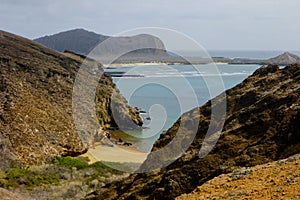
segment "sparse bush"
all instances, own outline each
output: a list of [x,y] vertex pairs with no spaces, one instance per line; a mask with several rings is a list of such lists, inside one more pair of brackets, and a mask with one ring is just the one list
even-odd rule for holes
[[[36,187],[48,185],[57,185],[62,181],[71,181],[76,179],[76,181],[81,181],[84,183],[89,184],[93,180],[99,180],[102,176],[107,178],[113,175],[123,174],[123,172],[110,168],[109,165],[113,166],[117,165],[120,169],[129,167],[125,164],[119,163],[106,163],[99,161],[94,163],[90,165],[88,163],[89,159],[85,157],[74,158],[70,157],[55,157],[52,162],[49,166],[41,167],[36,166],[23,168],[12,168],[8,170],[4,171],[0,171],[0,187],[8,189],[18,187],[21,185],[25,187],[30,190]],[[64,173],[68,174],[72,174],[73,172],[72,168],[75,168],[79,170],[77,172],[70,176],[70,178],[64,178]]]
[[27,168],[12,168],[12,169],[5,171],[0,178],[0,187],[8,188],[13,187],[14,187],[21,184],[28,186],[38,186],[44,184],[58,184],[59,182],[59,178],[57,174],[51,171],[37,172],[39,171],[32,171]]
[[88,163],[84,161],[74,158],[73,158],[69,156],[65,157],[56,157],[54,160],[54,162],[58,164],[59,166],[63,166],[72,169],[70,168],[76,167],[78,169],[83,169],[88,167]]
[[4,175],[5,179],[15,179],[19,178],[23,176],[28,172],[27,169],[21,168],[13,168],[11,169],[6,171]]

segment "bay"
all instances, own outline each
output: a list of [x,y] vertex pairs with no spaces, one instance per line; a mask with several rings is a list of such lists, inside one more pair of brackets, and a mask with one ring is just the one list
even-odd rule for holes
[[144,119],[144,128],[141,132],[128,133],[118,136],[123,139],[134,144],[138,149],[146,152],[150,151],[154,143],[159,137],[161,133],[171,127],[182,114],[196,107],[204,104],[209,100],[227,89],[231,88],[240,83],[261,66],[255,65],[205,64],[207,65],[145,65],[114,67],[112,66],[105,68],[105,72],[111,74],[113,78],[113,82],[117,85],[121,93],[127,100],[132,107],[137,107],[142,111],[141,115]]

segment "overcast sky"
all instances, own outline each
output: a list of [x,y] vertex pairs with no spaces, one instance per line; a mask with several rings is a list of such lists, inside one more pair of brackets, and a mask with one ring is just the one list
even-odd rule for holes
[[300,0],[184,0],[102,0],[0,0],[0,29],[24,36],[31,39],[75,28],[82,28],[102,34],[113,35],[119,32],[134,28],[147,26],[169,28],[182,32],[190,36],[200,43],[206,48],[210,50],[300,50]]

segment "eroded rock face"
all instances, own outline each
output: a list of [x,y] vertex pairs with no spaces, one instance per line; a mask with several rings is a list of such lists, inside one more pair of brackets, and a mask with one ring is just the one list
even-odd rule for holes
[[[300,65],[292,65],[282,69],[276,65],[269,65],[271,66],[259,68],[254,74],[232,89],[226,91],[227,97],[227,112],[224,125],[221,136],[214,148],[205,158],[199,158],[198,154],[208,127],[211,116],[211,101],[201,107],[199,116],[195,116],[197,112],[193,110],[185,114],[181,117],[188,128],[189,121],[191,122],[196,118],[200,119],[198,132],[192,144],[188,149],[186,153],[165,169],[161,169],[148,173],[134,174],[121,182],[112,183],[96,193],[90,195],[86,199],[172,199],[181,194],[190,192],[203,183],[223,173],[231,172],[237,168],[257,165],[284,158],[300,152],[300,77]],[[153,150],[161,149],[173,139],[180,124],[180,119],[167,132],[163,133],[158,141],[154,145]],[[168,158],[161,156],[162,157],[149,156],[142,167],[149,168],[156,162],[165,162]],[[184,136],[181,141],[185,141]],[[179,144],[177,148],[182,148]]]
[[[2,31],[1,32],[0,42],[0,140],[1,154],[8,155],[0,158],[7,158],[5,163],[0,161],[0,168],[9,166],[19,162],[26,164],[40,164],[46,162],[50,157],[61,155],[69,155],[74,156],[86,152],[91,140],[87,139],[83,140],[82,136],[77,131],[73,121],[72,110],[72,94],[76,73],[81,65],[81,61],[70,58],[31,41]],[[110,77],[103,76],[98,85],[96,95],[96,108],[98,119],[103,129],[113,126],[117,126],[109,112],[109,105],[112,100],[110,96],[115,87]],[[138,115],[133,112],[123,114],[124,120],[128,120],[134,117],[133,121],[137,124],[142,123]],[[125,99],[119,94],[120,110],[130,109]],[[93,132],[88,133],[81,133],[86,137],[93,137]],[[101,65],[97,63],[92,63],[97,65],[101,69]]]

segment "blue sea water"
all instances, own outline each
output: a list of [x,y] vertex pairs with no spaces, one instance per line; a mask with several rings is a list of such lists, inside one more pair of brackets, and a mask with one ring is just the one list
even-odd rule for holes
[[[146,112],[141,114],[145,120],[144,127],[147,128],[140,132],[130,133],[121,137],[126,140],[135,144],[136,147],[144,151],[150,151],[154,142],[156,141],[161,133],[171,127],[182,114],[196,107],[204,104],[209,100],[227,89],[231,88],[240,83],[247,77],[260,67],[259,65],[238,65],[220,64],[216,65],[210,64],[204,65],[152,65],[121,67],[110,67],[105,70],[106,72],[115,73],[123,72],[125,76],[121,77],[113,77],[113,81],[117,86],[122,94],[127,100],[132,107],[137,107]],[[151,120],[147,120],[150,116]]]

